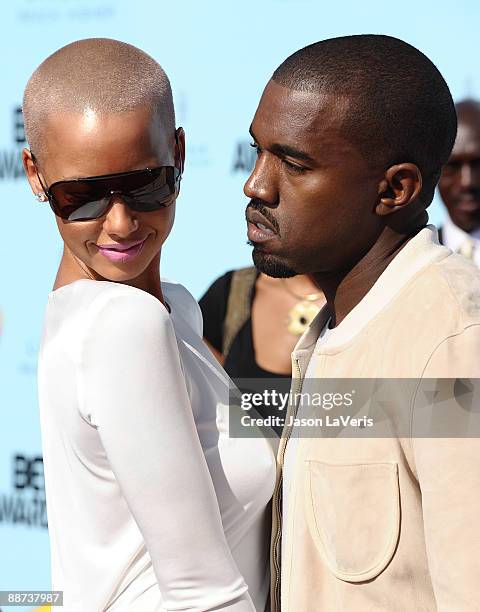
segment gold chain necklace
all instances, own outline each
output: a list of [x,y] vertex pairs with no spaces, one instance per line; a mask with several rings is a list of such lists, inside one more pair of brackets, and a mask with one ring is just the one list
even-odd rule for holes
[[282,284],[286,292],[300,301],[288,311],[286,322],[288,331],[295,336],[300,336],[310,324],[320,310],[321,308],[312,302],[317,301],[323,297],[323,293],[320,292],[308,294],[303,296],[296,293],[289,288],[284,278],[281,278]]

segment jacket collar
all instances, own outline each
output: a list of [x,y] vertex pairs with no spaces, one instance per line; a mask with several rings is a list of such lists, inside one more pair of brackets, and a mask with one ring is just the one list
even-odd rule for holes
[[[437,230],[434,225],[428,225],[408,241],[383,272],[369,291],[333,331],[326,341],[319,347],[317,353],[335,353],[361,331],[378,313],[385,308],[407,283],[411,279],[425,267],[441,260],[451,254],[451,250],[439,244]],[[304,357],[311,353],[321,330],[330,316],[326,305],[317,315],[296,344],[292,357]]]

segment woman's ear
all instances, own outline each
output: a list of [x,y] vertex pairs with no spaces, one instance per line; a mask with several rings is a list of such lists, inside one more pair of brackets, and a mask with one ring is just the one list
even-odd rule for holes
[[422,176],[418,167],[412,163],[402,163],[390,167],[386,172],[378,187],[379,202],[377,204],[375,210],[376,214],[383,216],[391,214],[403,209],[415,200],[420,194],[422,187]]
[[185,163],[185,133],[183,128],[179,127],[175,133],[175,163],[176,167],[180,169],[181,174],[183,174]]
[[34,162],[32,154],[30,150],[25,147],[22,151],[22,161],[25,173],[28,181],[33,192],[39,201],[46,201],[46,197],[38,175],[37,169]]

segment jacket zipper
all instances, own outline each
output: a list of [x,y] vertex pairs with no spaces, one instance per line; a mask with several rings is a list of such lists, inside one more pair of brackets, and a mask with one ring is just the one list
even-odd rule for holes
[[[290,425],[281,439],[279,451],[279,455],[277,481],[273,497],[273,515],[276,528],[272,541],[272,564],[271,597],[272,601],[271,612],[280,612],[280,548],[282,525],[282,500],[283,470],[284,460],[287,444],[293,429],[293,425]],[[287,410],[287,418],[291,420],[290,416],[296,417],[298,409],[297,402],[297,396],[301,391],[303,382],[298,357],[293,360],[297,377],[295,378],[296,384],[293,393],[294,400],[291,412]]]

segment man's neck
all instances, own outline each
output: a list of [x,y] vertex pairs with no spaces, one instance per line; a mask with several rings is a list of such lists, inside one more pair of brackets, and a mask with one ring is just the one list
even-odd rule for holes
[[352,267],[348,270],[340,273],[324,274],[317,274],[311,275],[325,293],[332,320],[329,327],[336,327],[364,297],[370,290],[383,272],[395,257],[415,234],[400,234],[386,228],[379,238],[365,255]]

